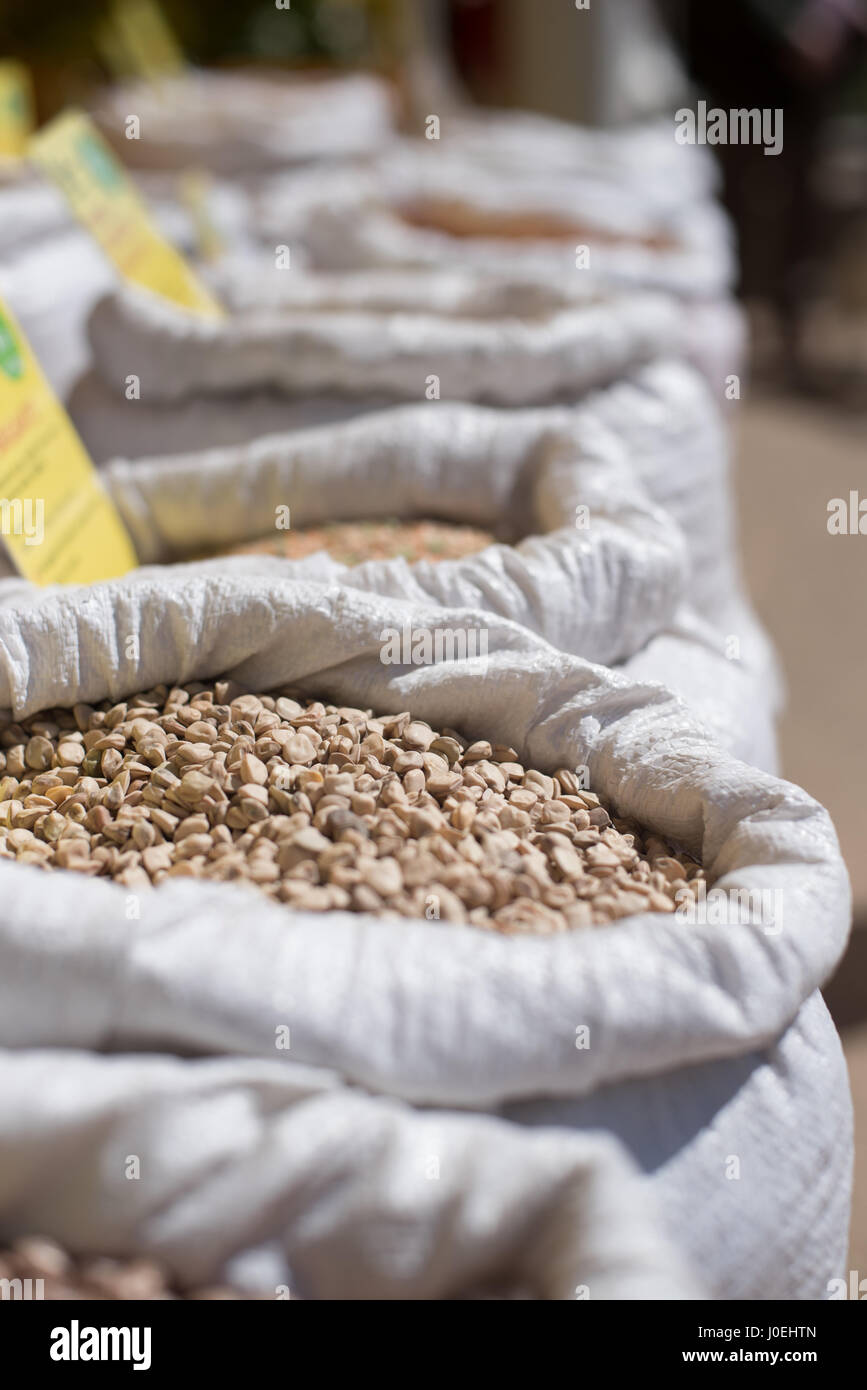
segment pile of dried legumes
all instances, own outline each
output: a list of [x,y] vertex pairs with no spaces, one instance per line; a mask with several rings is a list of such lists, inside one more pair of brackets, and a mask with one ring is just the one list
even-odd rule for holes
[[398,214],[402,221],[421,229],[438,231],[457,238],[507,240],[562,240],[586,242],[598,245],[628,245],[656,250],[675,250],[678,242],[663,228],[652,232],[622,232],[551,212],[487,210],[458,199],[436,198],[420,198],[399,207]]
[[269,897],[300,911],[346,910],[470,923],[499,931],[550,933],[609,921],[645,910],[672,911],[703,875],[702,868],[655,837],[612,817],[573,769],[549,774],[522,765],[514,748],[465,739],[449,728],[438,732],[406,713],[375,718],[369,711],[295,699],[289,691],[259,696],[220,682],[153,689],[119,703],[49,711],[3,728],[0,739],[5,774],[0,781],[0,855],[30,864],[110,877],[135,890],[179,876],[228,881],[251,880]]
[[319,550],[325,549],[335,561],[351,566],[370,560],[384,560],[403,557],[406,561],[460,559],[483,549],[495,541],[490,533],[467,525],[425,520],[405,521],[387,519],[380,521],[337,522],[321,526],[278,531],[268,536],[235,545],[222,553],[229,554],[263,553],[290,559],[300,559]]
[[[47,1300],[72,1300],[111,1301],[185,1299],[195,1300],[246,1299],[252,1296],[224,1284],[181,1291],[173,1284],[167,1273],[157,1262],[144,1258],[123,1260],[104,1256],[73,1258],[56,1243],[43,1237],[29,1236],[19,1240],[9,1249],[0,1249],[0,1279],[42,1281],[42,1285],[30,1285],[31,1298],[43,1297]],[[258,1298],[276,1297],[263,1292]],[[22,1285],[21,1297],[25,1296],[26,1285]]]

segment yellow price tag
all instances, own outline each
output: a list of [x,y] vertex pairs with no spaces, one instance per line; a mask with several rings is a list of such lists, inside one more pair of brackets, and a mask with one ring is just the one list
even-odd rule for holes
[[26,153],[28,140],[34,125],[34,110],[32,86],[29,71],[23,64],[12,61],[0,61],[0,158],[21,159]]
[[101,36],[101,47],[106,60],[117,75],[125,76],[131,73],[155,82],[164,77],[177,76],[185,70],[186,64],[182,49],[156,0],[115,0]]
[[29,149],[32,159],[64,193],[76,218],[88,229],[127,281],[153,292],[186,309],[209,318],[222,318],[225,312],[175,248],[169,244],[154,223],[135,186],[88,116],[74,109],[59,116],[30,140]]
[[0,300],[0,535],[15,565],[26,578],[39,585],[87,583],[122,575],[138,564],[131,540],[64,408],[56,398],[17,322]]

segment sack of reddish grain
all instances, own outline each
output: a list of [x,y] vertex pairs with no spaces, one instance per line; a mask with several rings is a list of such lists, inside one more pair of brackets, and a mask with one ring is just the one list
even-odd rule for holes
[[[202,323],[137,294],[119,293],[101,302],[91,319],[91,343],[104,390],[91,381],[72,400],[70,414],[97,459],[117,457],[120,438],[127,458],[179,452],[199,430],[198,447],[206,448],[329,421],[357,409],[368,413],[386,397],[421,401],[414,422],[425,431],[439,431],[436,418],[473,420],[472,413],[455,417],[453,397],[473,399],[490,393],[497,402],[542,401],[555,380],[566,386],[567,405],[550,409],[550,422],[569,421],[573,409],[583,403],[622,439],[651,498],[669,508],[701,562],[694,569],[696,607],[710,616],[729,601],[735,583],[727,441],[719,413],[696,372],[669,358],[676,336],[667,305],[655,299],[600,301],[534,321],[467,319],[452,324],[415,315],[390,317],[391,331],[382,334],[364,313],[331,315],[319,311],[234,318],[223,324]],[[502,416],[500,435],[505,453],[513,430],[522,436],[541,417],[538,410],[511,410]],[[423,399],[428,378],[442,398]],[[491,476],[500,464],[494,453],[485,462]],[[128,398],[130,379],[136,383],[136,398]],[[359,464],[354,482],[369,476]]]
[[418,564],[400,559],[329,570],[338,581],[384,594],[455,606],[479,605],[524,624],[564,650],[607,664],[629,662],[637,677],[660,680],[682,695],[715,736],[744,760],[772,769],[776,766],[774,723],[781,697],[769,646],[741,593],[731,549],[724,447],[719,425],[705,413],[705,392],[685,367],[661,364],[592,397],[577,409],[507,412],[446,404],[406,407],[335,426],[255,441],[248,446],[110,464],[103,474],[144,563],[165,562],[232,547],[270,533],[272,551],[301,556],[305,532],[338,518],[362,523],[389,518],[439,517],[477,532],[487,531],[504,542],[478,555]]
[[[457,1148],[483,1141],[434,1112],[395,1150],[374,1138],[385,1111],[362,1118],[357,1097],[304,1125],[303,1158],[284,1105],[295,1074],[275,1076],[275,1039],[296,1064],[367,1090],[429,1106],[495,1109],[512,1122],[607,1131],[637,1160],[670,1240],[715,1297],[820,1298],[845,1259],[852,1122],[842,1054],[818,990],[841,954],[850,922],[848,884],[827,813],[801,791],[728,757],[665,690],[589,664],[492,612],[393,599],[252,560],[147,572],[0,613],[0,702],[20,721],[55,706],[79,705],[6,734],[27,827],[8,829],[0,871],[0,1037],[12,1051],[1,1134],[12,1159],[0,1204],[6,1230],[32,1225],[37,1200],[46,1232],[78,1246],[97,1236],[103,1249],[157,1253],[190,1279],[212,1278],[230,1255],[271,1239],[317,1293],[335,1284],[307,1261],[311,1233],[326,1222],[328,1258],[357,1253],[358,1185],[376,1180],[377,1214],[401,1213],[401,1254],[370,1288],[396,1293],[403,1267],[410,1290],[455,1291],[468,1249],[474,1275],[496,1277],[512,1249],[480,1266],[463,1220],[484,1167],[456,1179]],[[383,662],[383,631],[487,631],[484,658]],[[491,1134],[501,1194],[520,1212],[534,1172],[522,1151]],[[438,1189],[417,1207],[415,1177],[422,1152],[449,1171],[442,1201],[467,1197],[446,1241]],[[235,1055],[237,1062],[94,1061],[102,1048]],[[334,1170],[350,1145],[352,1174],[346,1206],[304,1176]],[[76,1176],[69,1201],[58,1185],[40,1199],[32,1174],[66,1162]],[[133,1198],[120,1177],[125,1155],[146,1154]],[[589,1213],[611,1232],[616,1257],[618,1224],[588,1193]],[[178,1138],[179,1115],[203,1139],[193,1154]],[[358,1150],[353,1126],[374,1137]]]
[[[605,288],[658,289],[674,295],[682,305],[684,333],[691,352],[721,399],[727,377],[742,370],[745,335],[742,316],[731,297],[736,268],[733,234],[725,214],[712,198],[714,176],[704,151],[677,146],[662,126],[620,137],[560,127],[564,149],[550,164],[544,156],[551,129],[532,131],[533,117],[523,130],[520,118],[492,123],[449,121],[435,150],[419,139],[391,143],[375,162],[324,171],[314,179],[306,170],[278,177],[260,191],[253,223],[265,247],[287,246],[324,271],[462,270],[482,279],[532,278],[567,297]],[[585,136],[586,143],[575,160],[565,147]],[[613,159],[611,146],[619,143],[624,160]]]

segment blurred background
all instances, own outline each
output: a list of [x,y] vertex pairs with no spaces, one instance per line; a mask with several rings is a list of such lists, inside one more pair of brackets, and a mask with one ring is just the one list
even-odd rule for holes
[[[759,145],[718,146],[722,195],[736,226],[741,258],[740,298],[748,314],[751,374],[740,399],[724,403],[732,425],[743,566],[749,592],[779,651],[789,694],[781,731],[783,773],[825,803],[834,818],[853,881],[855,926],[848,956],[826,993],[846,1046],[858,1117],[856,1202],[850,1266],[867,1274],[867,742],[865,738],[867,535],[830,535],[827,503],[867,487],[867,4],[860,0],[577,0],[292,0],[288,8],[269,0],[237,0],[228,7],[164,0],[162,10],[186,58],[195,65],[275,69],[366,68],[390,77],[419,110],[442,111],[457,89],[484,105],[523,107],[604,128],[674,112],[684,103],[783,109],[786,133],[781,154],[769,158]],[[86,103],[95,88],[124,73],[124,58],[105,28],[111,6],[96,0],[35,6],[31,0],[0,0],[0,57],[23,60],[32,74],[39,122],[71,103]]]

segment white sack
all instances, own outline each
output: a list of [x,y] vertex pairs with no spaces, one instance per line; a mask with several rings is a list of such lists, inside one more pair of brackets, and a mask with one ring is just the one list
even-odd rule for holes
[[17,177],[7,180],[0,180],[0,256],[30,249],[38,240],[69,229],[70,218],[66,201],[57,189],[32,174],[31,165],[24,163]]
[[[357,269],[384,266],[459,268],[498,273],[541,272],[555,279],[588,278],[592,283],[661,289],[692,300],[715,299],[731,291],[736,269],[734,236],[725,213],[709,197],[684,196],[676,180],[656,195],[628,180],[549,171],[532,161],[498,169],[485,154],[464,148],[447,128],[439,142],[412,140],[391,143],[377,160],[319,170],[284,173],[272,179],[258,192],[256,222],[263,244],[302,243],[318,269]],[[542,217],[564,232],[543,236],[456,235],[408,220],[414,209],[426,203],[448,206],[474,217]],[[576,268],[576,247],[589,246],[589,264]],[[676,145],[672,128],[671,151],[689,164],[691,153]]]
[[[688,594],[692,607],[730,633],[729,613],[742,597],[734,553],[726,436],[703,384],[693,371],[676,362],[660,362],[636,371],[612,387],[592,393],[577,407],[502,411],[444,402],[427,402],[291,434],[260,438],[244,445],[180,454],[174,449],[161,458],[121,456],[103,474],[144,562],[178,558],[273,531],[276,506],[289,504],[294,527],[333,520],[432,514],[497,530],[505,524],[515,535],[574,524],[574,504],[592,502],[606,513],[604,462],[631,470],[640,493],[666,511],[685,537],[690,565]],[[565,479],[528,509],[527,481],[558,441],[581,441],[601,463],[600,485],[592,498],[565,493]],[[140,402],[124,402],[122,409],[133,433]]]
[[704,200],[716,194],[720,182],[716,163],[708,147],[678,145],[674,139],[671,119],[648,120],[612,129],[588,128],[533,111],[488,110],[451,115],[443,138],[450,149],[505,177],[540,178],[549,183],[585,182],[627,190],[649,206],[669,208]]
[[[414,434],[439,430],[442,438],[460,420],[464,459],[473,457],[482,412],[458,414],[452,400],[423,401],[424,385],[431,372],[439,376],[444,397],[489,394],[503,400],[543,397],[542,383],[572,382],[566,393],[571,404],[595,391],[587,405],[625,444],[633,466],[652,499],[666,507],[686,533],[695,559],[693,596],[696,607],[710,616],[736,592],[727,445],[718,408],[694,371],[664,358],[677,332],[669,303],[650,298],[594,302],[533,321],[391,317],[391,337],[372,334],[370,315],[338,313],[239,317],[221,325],[196,321],[153,299],[125,292],[105,298],[91,316],[91,340],[101,377],[115,390],[121,409],[101,418],[101,399],[85,389],[74,403],[73,417],[85,440],[116,441],[116,452],[136,456],[151,440],[152,402],[184,402],[180,411],[166,410],[164,450],[175,455],[179,446],[170,440],[176,422],[188,432],[215,397],[214,420],[221,424],[229,408],[249,427],[249,438],[299,425],[298,408],[318,414],[319,402],[291,400],[286,424],[276,425],[267,386],[307,392],[334,390],[332,416],[346,411],[348,395],[370,405],[379,393],[408,395],[421,402],[414,416],[395,411],[394,421],[411,420],[412,434],[398,422],[399,444],[411,457],[426,447]],[[384,417],[336,427],[321,447],[336,450],[340,475],[368,482],[364,494],[381,515],[382,497],[372,485],[381,446],[387,449],[392,430]],[[546,413],[513,410],[501,416],[496,447],[488,449],[488,474],[508,465],[512,439],[524,436],[543,418],[552,425],[571,421],[569,407]],[[123,400],[128,374],[139,376],[142,400]],[[258,441],[221,467],[243,471]],[[127,421],[131,445],[121,446],[121,421]],[[425,347],[417,339],[425,324],[432,328]],[[230,508],[214,499],[218,529],[220,516]],[[256,487],[246,487],[247,502],[255,507]],[[198,543],[195,530],[188,532],[190,547]],[[203,426],[213,440],[217,425]],[[233,392],[230,407],[219,397]],[[329,519],[350,513],[330,510]],[[245,403],[244,389],[257,392]],[[273,524],[272,509],[262,530]]]
[[[816,1297],[843,1257],[851,1153],[846,1072],[819,1003],[800,1019],[790,1042],[785,1031],[833,969],[844,948],[851,913],[848,883],[829,817],[805,792],[733,760],[716,746],[669,693],[557,651],[527,630],[487,612],[424,607],[324,582],[291,578],[289,567],[218,563],[183,570],[141,571],[124,580],[48,595],[30,608],[0,612],[0,703],[22,716],[52,704],[119,696],[157,683],[224,674],[258,690],[291,682],[335,700],[392,712],[406,708],[429,723],[508,743],[532,766],[589,765],[591,785],[619,811],[699,856],[717,889],[778,890],[784,914],[780,931],[740,921],[689,926],[671,915],[643,914],[602,929],[545,938],[503,937],[465,926],[372,920],[352,914],[293,915],[245,890],[185,881],[143,896],[141,920],[126,919],[127,893],[121,886],[0,862],[0,1028],[6,1045],[234,1051],[273,1057],[274,1024],[290,1024],[294,1061],[334,1070],[352,1083],[417,1102],[485,1108],[540,1097],[610,1099],[612,1129],[626,1125],[639,1079],[655,1087],[653,1144],[639,1155],[651,1189],[669,1188],[661,1198],[671,1233],[715,1294]],[[405,668],[384,666],[379,658],[382,628],[415,626],[487,626],[488,660]],[[765,1167],[737,1189],[709,1181],[706,1131],[737,1155],[739,1137],[755,1155],[760,1131]],[[814,1188],[819,1148],[827,1159],[821,1182],[845,1194],[820,1214],[801,1196]],[[768,1256],[802,1239],[812,1259],[793,1271]],[[719,1109],[696,1109],[701,1075],[709,1076]],[[751,1097],[733,1135],[726,1122],[734,1097]],[[590,1049],[575,1049],[577,1026],[589,1027]],[[170,1145],[163,1160],[169,1170],[184,1160]],[[835,1142],[818,1137],[831,1115]],[[131,634],[138,636],[139,656],[126,655]],[[753,1267],[767,1280],[756,1295]],[[41,1131],[50,1139],[52,1102]]]
[[129,373],[139,376],[141,395],[148,402],[175,402],[196,394],[215,395],[273,388],[292,396],[323,392],[362,396],[381,393],[396,399],[423,400],[432,375],[438,377],[440,397],[450,400],[486,400],[508,405],[537,404],[558,396],[572,399],[648,361],[677,354],[682,342],[678,310],[667,298],[654,295],[605,296],[532,317],[445,317],[431,313],[299,310],[260,311],[219,320],[198,319],[163,300],[130,287],[120,287],[94,307],[89,328],[94,363],[102,379],[122,396]]
[[[703,370],[721,399],[728,377],[743,373],[746,336],[744,316],[730,297],[736,274],[735,240],[727,216],[711,197],[718,179],[709,151],[676,145],[673,124],[661,122],[621,132],[588,131],[527,113],[487,114],[483,117],[447,118],[439,141],[393,140],[375,162],[353,163],[315,172],[301,170],[279,176],[260,190],[251,222],[263,244],[263,286],[270,277],[275,295],[289,276],[269,274],[275,245],[288,244],[295,258],[325,272],[461,273],[477,280],[538,280],[566,297],[620,288],[666,291],[684,301],[683,335],[692,360]],[[473,217],[541,217],[564,227],[564,234],[536,238],[482,235],[458,236],[410,222],[405,214],[424,204],[441,204]],[[577,264],[577,248],[589,247],[589,257]]]
[[[380,149],[391,133],[393,118],[391,94],[384,81],[365,73],[286,78],[253,73],[186,70],[181,76],[162,79],[157,87],[145,81],[115,84],[103,93],[91,112],[103,131],[115,144],[122,140],[126,162],[153,169],[203,168],[227,177],[244,177],[303,161],[365,154]],[[127,142],[122,138],[130,111],[137,113],[141,122],[141,139]]]
[[[478,407],[444,405],[408,407],[333,427],[256,441],[250,446],[110,464],[103,475],[143,562],[164,562],[269,533],[281,506],[289,505],[293,527],[334,520],[434,514],[526,540],[453,562],[371,562],[351,570],[333,564],[326,573],[372,592],[457,607],[481,605],[531,628],[564,650],[608,664],[632,660],[629,671],[640,679],[661,680],[683,697],[710,733],[743,760],[774,771],[777,765],[775,721],[782,697],[775,662],[767,640],[742,596],[731,555],[725,458],[719,427],[703,409],[705,397],[685,368],[658,364],[572,411],[538,410],[506,414]],[[589,507],[589,529],[575,528],[579,506]],[[664,501],[667,511],[652,505],[649,495]],[[685,610],[698,608],[712,623]]]
[[255,391],[238,395],[226,392],[217,396],[197,396],[169,405],[149,402],[145,399],[130,402],[91,370],[79,379],[68,398],[68,411],[93,460],[99,465],[120,456],[133,458],[243,444],[262,436],[345,419],[389,406],[391,399],[377,396],[366,398],[329,394],[289,399],[275,392]]
[[[652,1203],[620,1146],[602,1135],[572,1135],[554,1130],[531,1133],[493,1119],[417,1112],[352,1091],[326,1072],[275,1060],[183,1060],[140,1055],[105,1058],[76,1050],[0,1052],[0,1225],[5,1237],[45,1230],[72,1250],[155,1255],[183,1282],[200,1286],[226,1277],[242,1262],[270,1265],[271,1282],[256,1293],[319,1299],[426,1299],[486,1296],[562,1299],[701,1298],[701,1286],[663,1235]],[[141,1162],[138,1181],[126,1179],[126,1156],[135,1153]]]
[[[594,299],[593,282],[582,276],[556,277],[537,271],[493,273],[489,270],[387,267],[378,266],[365,270],[319,271],[293,265],[292,275],[275,271],[272,256],[250,254],[249,248],[242,254],[228,254],[206,274],[219,299],[233,311],[248,312],[281,308],[338,311],[360,310],[376,314],[415,311],[453,317],[484,317],[533,316],[571,305],[585,305]],[[703,372],[718,401],[724,399],[729,376],[743,373],[747,336],[745,315],[735,300],[722,298],[681,305],[679,335],[685,355]]]
[[[454,609],[483,607],[538,632],[556,646],[608,664],[630,657],[672,618],[685,590],[686,556],[683,538],[662,510],[653,506],[626,461],[618,441],[588,421],[569,428],[538,428],[528,437],[513,431],[506,453],[500,417],[493,412],[464,414],[449,409],[432,417],[433,430],[418,430],[415,410],[375,417],[345,428],[341,449],[334,430],[319,430],[251,445],[242,462],[235,451],[109,466],[104,477],[143,561],[171,558],[172,552],[272,530],[281,501],[290,505],[294,525],[314,524],[348,511],[355,516],[438,514],[460,521],[513,529],[521,521],[531,535],[516,545],[496,544],[463,559],[437,562],[373,561],[353,567],[333,565],[333,574],[354,587]],[[590,509],[590,526],[576,529],[576,508],[582,503]],[[376,486],[368,492],[357,485],[376,462]],[[492,449],[498,448],[498,469],[491,469]]]
[[89,234],[68,222],[60,233],[40,240],[0,259],[0,296],[11,308],[54,390],[63,399],[90,363],[87,322],[95,303],[116,284],[116,273],[107,258]]

